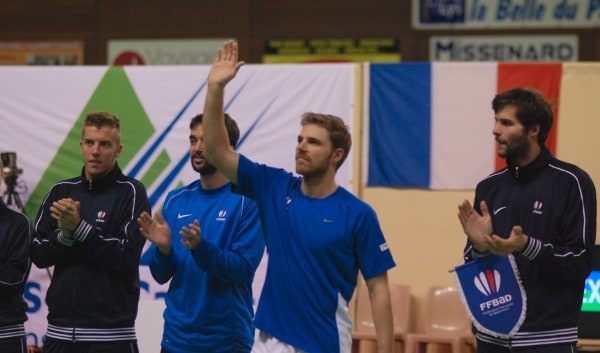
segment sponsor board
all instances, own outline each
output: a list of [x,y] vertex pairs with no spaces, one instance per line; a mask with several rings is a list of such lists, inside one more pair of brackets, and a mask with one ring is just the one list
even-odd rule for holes
[[79,65],[83,65],[83,41],[0,41],[0,65]]
[[266,41],[264,49],[263,63],[303,63],[326,62],[401,62],[400,47],[398,39],[388,38],[374,38],[352,39],[345,39],[274,39]]
[[430,61],[486,61],[509,62],[565,62],[578,61],[578,37],[574,35],[488,35],[480,36],[432,36],[430,40],[429,57]]
[[214,58],[216,51],[227,39],[148,39],[134,40],[130,39],[118,40],[113,39],[108,41],[107,54],[107,64],[112,65],[194,65],[211,64]]
[[596,0],[412,0],[412,19],[413,27],[417,29],[441,29],[458,28],[462,29],[535,28],[600,28],[600,1]]

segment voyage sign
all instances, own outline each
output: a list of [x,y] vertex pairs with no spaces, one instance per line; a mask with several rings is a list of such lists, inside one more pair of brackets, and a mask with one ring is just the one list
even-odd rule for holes
[[413,28],[422,29],[458,28],[462,29],[503,28],[509,29],[518,28],[600,28],[600,0],[413,0],[412,13]]

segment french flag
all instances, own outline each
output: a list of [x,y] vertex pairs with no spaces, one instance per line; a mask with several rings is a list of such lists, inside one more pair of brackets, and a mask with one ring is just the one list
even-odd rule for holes
[[554,104],[555,119],[552,130],[546,144],[553,153],[556,145],[556,129],[558,118],[558,102],[562,70],[562,63],[505,63],[489,62],[449,63],[426,63],[370,64],[366,70],[365,79],[369,96],[367,100],[369,114],[365,128],[368,132],[367,186],[459,190],[474,189],[478,181],[505,165],[505,160],[497,158],[495,141],[492,132],[494,125],[494,113],[491,107],[491,101],[496,94],[507,89],[522,86],[535,87]]

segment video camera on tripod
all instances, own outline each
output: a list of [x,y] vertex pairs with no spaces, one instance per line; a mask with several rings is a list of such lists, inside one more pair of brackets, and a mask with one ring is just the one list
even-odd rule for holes
[[0,157],[2,161],[3,166],[2,170],[5,184],[7,185],[7,189],[14,189],[18,175],[22,174],[23,170],[17,167],[17,157],[16,152],[1,152]]
[[23,210],[23,206],[20,199],[19,195],[15,189],[18,183],[17,182],[18,176],[22,174],[23,170],[17,167],[17,157],[16,152],[0,152],[0,158],[3,166],[2,171],[4,181],[6,188],[3,198],[7,206],[12,206],[14,201],[19,210]]

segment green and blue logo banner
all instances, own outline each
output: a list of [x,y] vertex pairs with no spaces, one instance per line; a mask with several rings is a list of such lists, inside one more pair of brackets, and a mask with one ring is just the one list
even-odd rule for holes
[[[202,111],[206,90],[206,79],[210,66],[202,66],[46,67],[0,66],[0,152],[17,152],[17,167],[22,169],[15,188],[24,206],[24,210],[33,222],[44,197],[54,183],[79,174],[83,164],[79,145],[83,120],[88,112],[94,110],[110,111],[121,119],[123,151],[118,161],[125,173],[142,181],[146,188],[154,211],[159,210],[168,191],[199,178],[189,165],[189,120]],[[355,84],[357,64],[333,64],[245,65],[226,89],[225,109],[239,124],[241,135],[237,150],[256,161],[280,167],[293,172],[295,168],[294,155],[301,114],[310,110],[341,116],[352,130],[357,105]],[[25,297],[29,307],[26,328],[29,345],[41,345],[45,334],[47,309],[45,299],[51,272],[34,267],[26,287]],[[169,285],[159,285],[152,279],[147,266],[140,266],[141,301],[161,299]],[[352,191],[352,158],[348,158],[337,174],[338,183]],[[257,303],[266,267],[264,258],[255,276],[253,287]]]
[[510,338],[518,331],[525,317],[526,307],[526,296],[513,255],[501,256],[491,254],[485,257],[479,258],[462,265],[456,267],[454,272],[464,305],[474,325],[478,331],[502,338]]

